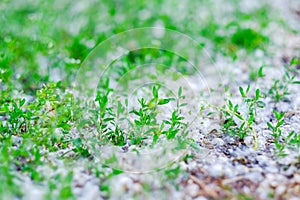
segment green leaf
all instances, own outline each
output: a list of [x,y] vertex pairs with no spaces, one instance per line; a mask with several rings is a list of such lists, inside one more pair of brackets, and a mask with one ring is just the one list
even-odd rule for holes
[[114,121],[114,118],[105,118],[103,121],[105,122]]
[[275,131],[275,127],[269,122],[267,122],[267,126],[273,131]]
[[238,104],[236,105],[235,106],[233,111],[235,112],[238,112],[238,109],[239,105]]
[[241,120],[244,120],[242,116],[238,114],[234,115]]
[[228,100],[228,106],[231,111],[233,107],[233,102],[232,104],[231,100]]
[[247,94],[249,92],[250,88],[250,83],[247,87],[245,94],[246,93]]
[[256,89],[256,94],[255,98],[257,101],[260,97],[260,90],[258,89]]
[[265,67],[261,66],[258,71],[258,77],[264,77],[266,75],[264,74],[263,73],[263,68]]
[[280,120],[284,117],[284,113],[277,112],[275,109],[273,112],[275,116],[278,121]]
[[183,107],[189,104],[185,103],[183,103],[179,105],[179,107]]
[[265,103],[262,101],[257,101],[257,106],[260,108],[264,108],[265,107]]
[[158,134],[154,134],[153,136],[153,140],[152,143],[155,144],[156,144],[157,141],[159,137]]
[[179,87],[178,94],[178,98],[180,98],[182,94],[182,87]]
[[251,124],[253,123],[254,119],[254,115],[250,115],[249,120],[248,118],[248,123]]
[[158,101],[158,105],[162,105],[166,104],[170,102],[170,99],[161,99]]
[[276,126],[277,127],[278,127],[282,126],[285,122],[286,121],[282,120],[278,122]]
[[214,112],[209,112],[209,114],[208,112],[206,116],[208,117],[216,113]]
[[157,99],[158,99],[158,90],[160,89],[154,86],[152,89],[152,93],[154,98]]
[[239,90],[242,97],[245,98],[246,97],[246,93],[245,95],[244,91],[242,87],[239,87]]
[[20,107],[22,107],[25,103],[25,99],[21,99],[20,102]]
[[299,65],[300,63],[300,56],[299,58],[297,57],[293,57],[290,62],[291,67],[293,65]]

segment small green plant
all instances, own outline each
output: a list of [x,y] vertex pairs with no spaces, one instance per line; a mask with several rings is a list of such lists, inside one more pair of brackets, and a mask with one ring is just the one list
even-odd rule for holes
[[15,99],[9,103],[5,103],[3,107],[3,111],[8,115],[8,117],[5,128],[2,122],[0,128],[4,131],[0,133],[5,135],[9,134],[14,135],[19,135],[25,132],[29,129],[31,116],[33,114],[30,112],[25,112],[25,99]]
[[300,81],[296,81],[295,68],[292,67],[297,64],[297,59],[295,58],[291,60],[290,65],[284,65],[284,73],[281,79],[275,79],[273,84],[269,90],[268,93],[272,99],[276,102],[278,102],[282,100],[286,100],[288,99],[287,97],[290,93],[290,91],[289,86],[293,84],[300,84]]
[[[225,117],[225,119],[223,125],[223,130],[237,136],[242,139],[250,133],[252,132],[255,139],[256,140],[256,136],[256,132],[253,126],[257,113],[256,113],[258,108],[262,108],[265,106],[264,102],[260,100],[262,97],[261,93],[259,89],[256,89],[254,97],[249,97],[250,85],[245,89],[239,86],[239,90],[242,97],[243,101],[246,106],[246,110],[242,115],[242,112],[238,110],[240,106],[238,104],[234,105],[229,99],[227,105],[223,106],[222,112]],[[239,126],[237,123],[236,125],[236,120],[240,121]],[[255,148],[257,147],[257,141],[256,141]]]
[[274,138],[274,143],[277,150],[277,154],[281,156],[286,156],[285,149],[286,147],[299,149],[300,147],[300,136],[298,132],[298,135],[295,131],[291,131],[285,138],[282,136],[282,132],[281,128],[284,124],[285,123],[284,116],[286,114],[274,110],[273,112],[275,116],[276,120],[276,123],[274,124],[267,122],[267,126],[271,129],[272,133],[272,135]]
[[[237,136],[241,139],[248,135],[252,133],[254,140],[254,148],[255,150],[258,146],[257,133],[254,127],[257,109],[263,108],[266,104],[260,99],[263,97],[259,89],[256,89],[255,94],[252,98],[248,94],[250,90],[250,85],[245,89],[239,86],[239,90],[243,100],[243,105],[247,107],[242,111],[240,109],[241,105],[237,104],[234,105],[230,99],[227,99],[227,104],[221,107],[218,107],[206,102],[208,106],[218,111],[223,118],[223,122],[222,124],[224,132],[232,135]],[[211,115],[212,113],[210,112],[207,114]]]
[[262,66],[257,70],[251,70],[250,73],[249,77],[252,81],[256,81],[258,78],[262,78],[265,77],[265,73],[264,75],[263,70],[264,66]]
[[231,41],[234,45],[245,48],[246,50],[251,51],[254,49],[261,48],[263,48],[263,46],[269,39],[265,36],[258,32],[252,29],[248,28],[244,29],[240,28],[231,36]]
[[171,101],[176,100],[173,98],[159,98],[158,93],[160,87],[153,86],[152,91],[152,97],[148,102],[143,98],[139,99],[138,101],[141,107],[139,110],[132,110],[131,113],[135,114],[139,118],[134,120],[134,123],[137,131],[143,134],[138,134],[139,136],[137,137],[132,134],[130,136],[131,139],[135,138],[135,140],[138,139],[137,141],[141,142],[142,138],[152,132],[153,138],[153,143],[157,142],[159,136],[162,134],[166,135],[167,139],[173,139],[177,135],[181,128],[186,125],[182,121],[184,118],[180,116],[179,109],[186,105],[180,103],[180,99],[186,98],[182,94],[182,88],[179,89],[178,94],[178,98],[176,107],[172,113],[171,119],[167,120],[163,120],[160,125],[157,120],[157,116],[159,112],[159,106],[167,104]]
[[[183,123],[184,118],[180,115],[180,111],[186,104],[180,101],[186,97],[182,95],[182,88],[179,89],[176,105],[171,115],[170,119],[166,119],[158,120],[158,116],[161,112],[160,107],[176,100],[173,98],[160,98],[159,95],[160,86],[153,86],[151,90],[151,99],[141,98],[138,99],[139,107],[133,109],[128,112],[128,101],[126,98],[124,106],[119,99],[112,99],[110,94],[113,90],[109,86],[109,79],[102,79],[95,101],[99,105],[99,110],[93,108],[88,111],[92,113],[92,116],[86,120],[82,120],[80,127],[89,129],[87,127],[95,126],[99,135],[99,143],[102,144],[111,143],[114,145],[121,146],[125,144],[129,138],[132,144],[141,145],[146,138],[153,138],[153,144],[157,142],[158,139],[161,134],[165,134],[167,139],[172,139],[179,133],[181,129],[184,130],[187,124]],[[130,128],[124,129],[120,124],[124,121],[128,122]],[[78,142],[74,142],[75,146],[79,150]]]
[[117,103],[117,107],[116,111],[111,105],[109,101],[110,100],[109,96],[113,89],[109,87],[109,80],[110,79],[106,78],[101,80],[100,81],[100,87],[98,91],[97,96],[95,100],[99,105],[99,111],[95,110],[94,111],[94,112],[97,117],[95,122],[98,132],[100,136],[100,141],[106,143],[106,141],[108,141],[115,145],[124,145],[126,141],[126,137],[124,131],[119,127],[118,123],[120,119],[121,115],[125,110],[124,106],[123,106],[119,100]]
[[285,123],[284,118],[284,113],[278,112],[275,109],[273,112],[275,116],[276,120],[276,123],[274,125],[269,122],[267,122],[267,126],[272,130],[272,136],[274,137],[274,141],[275,145],[278,150],[279,155],[284,155],[284,151],[285,145],[281,142],[280,141],[282,134],[281,126]]
[[293,148],[299,151],[300,149],[300,135],[299,131],[298,133],[294,131],[291,131],[288,135],[285,141],[286,141],[286,142],[290,148]]

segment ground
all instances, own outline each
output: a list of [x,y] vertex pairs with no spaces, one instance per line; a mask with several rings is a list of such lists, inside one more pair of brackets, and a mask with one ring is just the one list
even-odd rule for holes
[[35,1],[5,0],[0,3],[0,89],[0,199],[205,199],[297,199],[300,195],[300,60],[300,3],[295,0],[192,1],[98,1],[94,0],[78,1],[63,0]]

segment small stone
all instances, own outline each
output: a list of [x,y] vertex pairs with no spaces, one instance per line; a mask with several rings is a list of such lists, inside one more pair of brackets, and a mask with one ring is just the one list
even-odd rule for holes
[[293,178],[295,183],[296,183],[300,184],[300,174],[294,174],[294,178]]
[[209,133],[210,135],[214,135],[216,137],[222,137],[222,134],[220,130],[219,132],[219,127],[215,128],[213,128]]
[[249,147],[252,147],[254,144],[254,140],[252,136],[246,136],[245,138],[244,136],[244,140],[245,144]]
[[225,142],[220,138],[214,138],[211,143],[216,146],[221,146],[225,144]]
[[130,147],[129,145],[128,151],[131,152],[136,150],[137,148],[137,146],[135,145],[131,145]]
[[264,165],[268,165],[268,163],[270,159],[267,157],[262,155],[258,155],[260,156],[257,156],[257,160],[259,164],[259,165],[264,166]]
[[283,174],[287,176],[291,176],[296,173],[294,172],[297,172],[297,168],[294,166],[290,166],[287,170],[283,171],[282,170],[282,174]]
[[261,175],[263,174],[260,172],[254,171],[256,172],[251,172],[245,175],[245,179],[246,178],[253,182],[260,182],[265,178]]
[[203,197],[199,197],[195,198],[195,200],[207,200],[207,198]]
[[188,169],[188,165],[184,162],[181,162],[179,163],[181,170],[186,171]]
[[75,173],[73,178],[74,186],[77,187],[83,187],[88,180],[89,179],[88,175],[87,175],[83,173]]
[[283,195],[286,190],[286,187],[284,185],[280,185],[276,188],[275,192],[276,196],[280,196]]
[[87,182],[82,192],[82,198],[80,199],[89,200],[98,200],[100,195],[99,189],[97,185],[93,185],[91,182]]
[[266,139],[264,137],[260,136],[258,138],[258,149],[265,149],[266,145]]
[[218,177],[222,176],[224,173],[223,167],[222,164],[215,164],[213,165],[207,169],[210,173],[212,175],[210,176]]
[[275,166],[267,166],[265,169],[265,171],[270,173],[274,173],[274,174],[279,172],[278,168]]
[[139,183],[135,183],[131,186],[131,190],[132,190],[134,194],[138,194],[142,193],[143,189],[141,185]]
[[199,186],[193,183],[190,183],[190,185],[189,183],[185,189],[186,194],[192,197],[196,197],[198,195],[199,191]]

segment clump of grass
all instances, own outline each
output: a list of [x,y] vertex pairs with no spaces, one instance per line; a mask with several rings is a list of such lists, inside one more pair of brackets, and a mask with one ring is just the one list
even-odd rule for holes
[[250,80],[255,81],[256,81],[260,78],[266,77],[265,76],[265,74],[263,72],[264,66],[260,66],[258,70],[251,70],[249,76]]
[[267,37],[261,34],[254,30],[249,28],[243,29],[244,28],[240,28],[236,30],[236,31],[231,37],[231,43],[236,46],[244,48],[249,51],[255,49],[259,48],[263,48],[263,45],[267,43],[269,40]]
[[[250,89],[250,85],[245,89],[244,89],[240,86],[239,89],[243,102],[246,106],[247,111],[242,114],[242,112],[238,110],[240,106],[238,104],[234,105],[233,104],[230,100],[228,100],[228,104],[223,106],[222,113],[224,117],[223,130],[228,133],[235,135],[242,139],[250,133],[252,133],[255,140],[254,150],[255,148],[256,150],[258,141],[257,140],[257,135],[254,126],[253,126],[255,122],[255,118],[257,114],[257,109],[259,108],[263,108],[266,104],[260,99],[264,96],[261,95],[260,89],[256,89],[254,97],[250,97],[249,94]],[[239,123],[238,124],[235,122],[239,121]]]
[[285,156],[287,155],[285,152],[286,147],[293,148],[297,148],[299,151],[300,145],[300,134],[295,132],[296,131],[292,131],[285,137],[283,137],[282,132],[282,127],[285,123],[285,118],[284,120],[285,113],[277,112],[275,109],[273,112],[275,116],[276,120],[277,121],[273,124],[269,122],[267,122],[267,126],[271,129],[272,133],[272,135],[274,138],[274,143],[277,150],[277,152],[276,153],[281,156]]
[[[113,90],[109,85],[109,78],[103,78],[100,83],[95,102],[98,106],[89,110],[91,115],[87,119],[83,119],[80,124],[79,128],[87,129],[90,127],[96,127],[98,133],[97,137],[100,145],[109,143],[114,145],[121,146],[125,145],[129,140],[131,144],[140,145],[144,144],[144,140],[151,137],[154,145],[156,143],[160,135],[165,135],[167,139],[173,139],[180,131],[184,131],[187,126],[183,121],[184,117],[180,114],[181,110],[186,104],[180,101],[186,97],[182,95],[182,88],[179,89],[178,94],[178,98],[176,99],[172,97],[162,98],[159,95],[160,86],[156,85],[151,88],[151,96],[147,98],[142,97],[137,99],[138,107],[131,110],[128,107],[128,100],[125,96],[124,102],[117,98],[113,100],[111,94]],[[175,101],[176,101],[174,109],[169,119],[163,119],[159,121],[158,117],[161,111],[162,106],[166,105]],[[78,140],[75,145],[79,147],[82,142]],[[125,122],[128,126],[127,127],[123,126]]]
[[[138,137],[138,142],[142,141],[140,137],[143,137],[143,135],[149,135],[149,133],[153,133],[154,137],[153,141],[156,142],[160,134],[164,133],[163,131],[164,127],[164,123],[160,124],[158,124],[157,118],[158,112],[159,114],[158,106],[164,105],[170,103],[168,102],[176,100],[173,98],[168,98],[160,99],[158,95],[159,87],[154,86],[152,89],[152,98],[148,101],[147,101],[143,98],[138,99],[138,101],[140,105],[141,106],[139,110],[137,110],[133,109],[133,110],[129,112],[137,116],[139,118],[134,120],[135,129],[134,133],[131,133],[130,138],[132,139]],[[141,133],[141,136],[136,136],[140,134],[135,134],[137,133]],[[176,117],[176,113],[174,113],[174,117]],[[170,136],[166,133],[167,137],[169,137]]]
[[230,99],[227,99],[227,103],[221,107],[215,106],[207,102],[206,103],[208,106],[218,111],[223,119],[222,126],[223,132],[236,136],[243,140],[245,136],[252,134],[254,141],[254,149],[257,149],[258,146],[257,133],[254,126],[255,124],[255,119],[257,115],[257,109],[263,108],[266,104],[261,100],[263,97],[261,94],[260,89],[256,89],[255,94],[252,98],[249,94],[250,89],[250,85],[245,89],[239,87],[240,94],[243,100],[243,103],[246,107],[246,111],[241,111],[240,109],[241,105],[237,104],[234,105]]
[[300,81],[296,81],[296,70],[295,66],[299,64],[299,60],[297,58],[293,58],[290,63],[289,65],[284,65],[284,73],[281,79],[275,79],[273,84],[269,90],[268,91],[268,95],[276,102],[287,100],[288,100],[288,96],[290,93],[290,85],[296,84],[300,84]]

